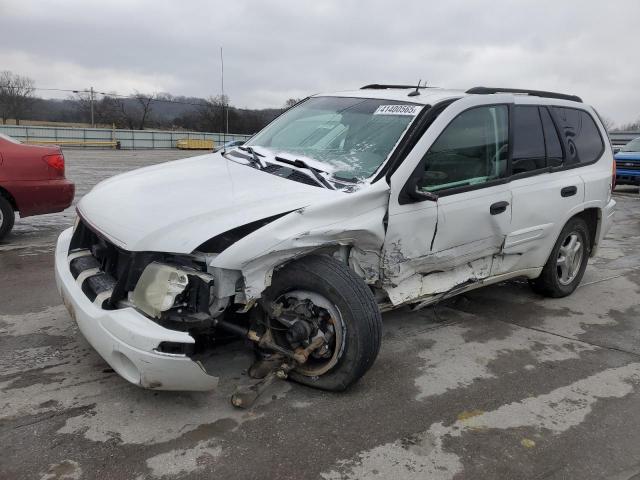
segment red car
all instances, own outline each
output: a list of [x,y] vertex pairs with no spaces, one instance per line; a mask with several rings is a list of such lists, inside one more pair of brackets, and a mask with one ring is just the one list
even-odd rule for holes
[[59,146],[46,146],[26,145],[0,133],[0,239],[10,232],[14,224],[15,212],[19,212],[20,217],[59,212],[70,206],[73,200],[75,192],[75,185],[65,178],[65,162],[63,154]]

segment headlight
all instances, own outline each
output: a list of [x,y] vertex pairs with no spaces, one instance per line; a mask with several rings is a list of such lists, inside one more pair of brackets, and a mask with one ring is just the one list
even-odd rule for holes
[[146,267],[137,283],[133,293],[132,299],[135,306],[149,316],[159,318],[162,312],[169,310],[174,304],[177,296],[185,290],[189,282],[187,272],[172,266],[153,262]]

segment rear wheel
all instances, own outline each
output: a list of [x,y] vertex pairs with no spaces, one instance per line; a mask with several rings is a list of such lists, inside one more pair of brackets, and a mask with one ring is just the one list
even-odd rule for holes
[[377,356],[381,341],[381,315],[373,294],[361,278],[354,274],[348,267],[332,258],[321,256],[310,256],[290,264],[274,274],[272,284],[265,293],[265,304],[274,306],[277,313],[271,319],[272,331],[278,343],[285,348],[300,352],[317,341],[320,346],[311,351],[306,362],[298,365],[288,376],[292,379],[303,384],[330,391],[342,391],[362,377],[371,366]]
[[6,236],[12,229],[14,224],[15,218],[14,210],[12,206],[6,198],[0,195],[0,239]]
[[530,282],[533,289],[537,292],[545,296],[557,298],[569,295],[577,288],[584,274],[591,250],[589,230],[585,221],[580,218],[573,218],[564,227],[540,276],[536,279]]

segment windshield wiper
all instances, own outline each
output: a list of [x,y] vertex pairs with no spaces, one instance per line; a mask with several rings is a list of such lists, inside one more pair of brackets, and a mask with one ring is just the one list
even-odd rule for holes
[[324,171],[313,167],[308,164],[304,161],[299,159],[292,160],[284,158],[279,156],[275,156],[274,159],[279,162],[291,165],[300,169],[304,169],[310,172],[317,181],[323,186],[329,189],[335,190],[336,188],[329,183],[320,173],[328,173]]
[[260,169],[264,169],[267,165],[265,161],[260,158],[262,155],[257,154],[252,147],[248,146],[239,146],[236,148],[238,148],[243,151],[247,152],[251,154],[251,157],[254,163],[258,165]]

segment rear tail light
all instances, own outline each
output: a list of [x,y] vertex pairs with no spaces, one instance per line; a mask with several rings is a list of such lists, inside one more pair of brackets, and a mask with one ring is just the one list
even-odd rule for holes
[[54,172],[59,175],[64,175],[65,167],[65,162],[64,157],[62,153],[46,155],[42,158]]
[[612,177],[611,184],[612,192],[615,188],[616,186],[616,177],[617,171],[616,160],[614,159],[612,167]]

